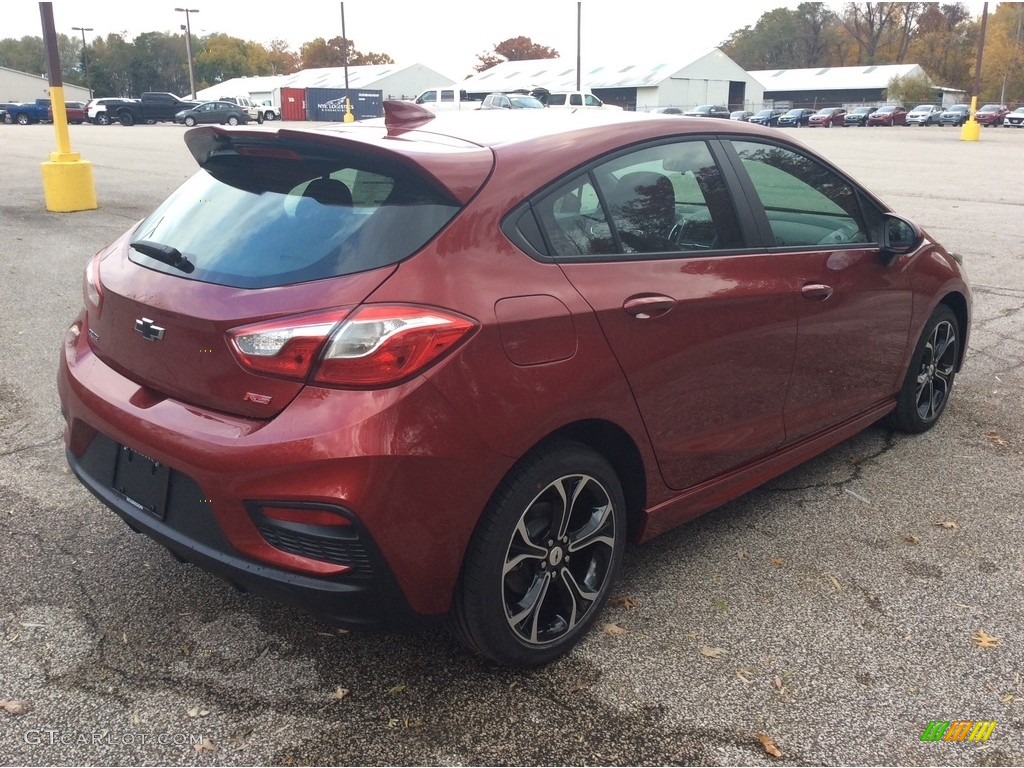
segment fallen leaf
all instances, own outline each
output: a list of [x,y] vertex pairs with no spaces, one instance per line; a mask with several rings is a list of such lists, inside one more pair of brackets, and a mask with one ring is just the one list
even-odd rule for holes
[[1008,441],[996,432],[994,431],[985,432],[985,437],[992,443],[997,446],[1004,447],[1009,445]]
[[350,630],[345,629],[341,628],[337,628],[334,633],[337,636],[341,637],[349,634]]
[[912,534],[908,534],[903,537],[903,542],[912,545],[917,545],[920,541],[918,537]]
[[23,715],[30,711],[32,707],[30,702],[22,700],[0,699],[0,710],[1,710],[13,715]]
[[992,648],[997,646],[1001,642],[1001,637],[989,635],[984,629],[979,629],[971,636],[971,640],[978,646],[984,648]]
[[1012,704],[1015,700],[1015,696],[1012,694],[1007,694],[1001,697],[1001,702],[1005,704]]
[[217,751],[217,745],[208,737],[204,737],[201,741],[193,746],[197,753],[201,754],[205,752],[209,752],[211,753]]
[[828,578],[837,592],[843,592],[843,586],[835,576],[829,575]]
[[750,676],[756,672],[756,670],[752,670],[745,668],[743,669],[739,669],[735,671],[738,678],[746,684],[751,685],[753,681]]
[[636,603],[634,599],[628,596],[621,596],[617,597],[614,597],[609,600],[609,604],[614,607],[621,607],[627,610],[631,610],[636,607]]
[[604,625],[603,630],[604,633],[610,636],[620,636],[628,634],[628,630],[617,623],[609,623]]
[[738,550],[736,554],[737,559],[748,559],[748,553],[744,550]]
[[407,689],[407,684],[401,683],[396,685],[389,689],[388,693],[394,695],[404,693]]
[[785,561],[783,558],[774,557],[770,559],[771,564],[776,566],[780,566],[784,565]]
[[694,640],[698,639],[701,635],[701,633],[699,632],[694,631],[690,631],[686,633],[689,638]]
[[191,708],[187,711],[187,715],[191,718],[205,717],[209,715],[210,711],[204,708],[199,706]]
[[350,690],[342,687],[338,686],[332,694],[331,698],[335,700],[342,700],[350,696]]
[[760,732],[756,734],[759,741],[767,753],[777,758],[781,758],[784,756],[781,750],[775,744],[771,736],[764,732]]
[[727,653],[724,649],[703,645],[698,648],[699,653],[707,658],[718,659]]
[[952,521],[940,521],[935,523],[935,525],[944,529],[951,530],[959,530],[959,526],[956,522]]
[[41,623],[27,622],[20,622],[20,626],[27,628],[36,628],[45,627],[46,625]]
[[581,682],[577,682],[569,686],[568,692],[574,694],[583,692],[589,689],[589,684]]

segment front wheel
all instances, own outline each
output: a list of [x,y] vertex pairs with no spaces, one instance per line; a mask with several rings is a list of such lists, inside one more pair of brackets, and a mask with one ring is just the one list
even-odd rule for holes
[[16,120],[19,125],[29,125],[31,121],[30,120],[27,114],[22,113],[18,114]]
[[553,660],[571,649],[596,619],[607,598],[621,562],[626,536],[625,501],[617,474],[602,456],[582,444],[567,441],[549,444],[524,457],[506,476],[484,514],[471,543],[454,598],[451,625],[455,635],[472,650],[499,663],[519,667],[537,666]]
[[196,120],[193,116],[189,116],[184,118],[184,124],[188,127],[192,127],[196,125]]
[[898,430],[909,433],[922,433],[935,425],[944,411],[951,392],[960,355],[960,333],[959,322],[954,312],[946,305],[939,305],[929,319],[919,340],[902,386],[897,396],[897,407],[890,417],[891,424]]
[[135,119],[131,112],[126,111],[118,112],[118,119],[121,125],[129,127],[135,125]]

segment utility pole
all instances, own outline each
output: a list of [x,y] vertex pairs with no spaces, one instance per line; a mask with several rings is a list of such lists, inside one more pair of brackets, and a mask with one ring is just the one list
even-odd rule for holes
[[349,50],[350,47],[346,32],[345,23],[344,2],[340,2],[343,47],[343,57],[345,89],[345,109],[344,122],[353,122],[355,119],[352,113],[351,101],[349,94],[349,79],[348,72]]
[[89,74],[87,52],[87,46],[85,33],[88,32],[94,31],[93,28],[73,27],[71,28],[76,31],[81,31],[82,37],[82,43],[83,47],[82,52],[85,78],[90,100],[92,99],[93,95]]
[[576,68],[576,91],[582,91],[581,82],[581,27],[582,1],[578,0],[577,5],[577,45]]
[[191,42],[190,21],[190,14],[199,12],[199,9],[175,8],[175,12],[181,12],[185,13],[186,21],[185,27],[186,33],[186,47],[188,62],[189,79],[191,92],[191,100],[196,101],[196,93],[193,64],[193,59]]
[[980,140],[981,128],[975,118],[977,107],[978,97],[980,93],[980,81],[985,35],[987,20],[988,2],[984,1],[974,79],[972,89],[972,95],[969,115],[969,119],[963,124],[961,132],[961,139],[967,141],[976,141]]

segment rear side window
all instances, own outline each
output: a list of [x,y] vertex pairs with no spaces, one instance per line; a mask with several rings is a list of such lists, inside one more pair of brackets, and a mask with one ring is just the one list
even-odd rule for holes
[[382,165],[355,154],[330,157],[304,157],[294,152],[279,152],[247,156],[233,153],[215,157],[142,222],[132,238],[174,247],[196,267],[188,274],[133,250],[131,260],[148,268],[199,281],[244,288],[264,288],[352,274],[399,262],[422,248],[457,213],[458,205],[445,193],[402,167]]

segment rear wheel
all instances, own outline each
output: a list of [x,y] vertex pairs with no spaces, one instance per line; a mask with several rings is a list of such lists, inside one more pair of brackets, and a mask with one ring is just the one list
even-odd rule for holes
[[240,123],[238,117],[232,115],[227,118],[227,123],[232,126],[236,126]]
[[588,447],[574,442],[556,442],[540,448],[520,461],[505,478],[488,507],[470,545],[455,595],[451,623],[455,634],[471,649],[501,664],[523,667],[545,664],[568,651],[581,638],[600,613],[621,563],[626,533],[625,504],[619,480],[606,460]]
[[106,126],[111,123],[110,117],[104,112],[102,112],[97,114],[95,121],[97,124]]
[[954,312],[947,305],[940,305],[932,314],[915,349],[913,357],[897,399],[897,407],[890,417],[891,424],[900,431],[911,433],[922,433],[935,425],[944,411],[952,389],[960,352],[960,333],[959,322]]

